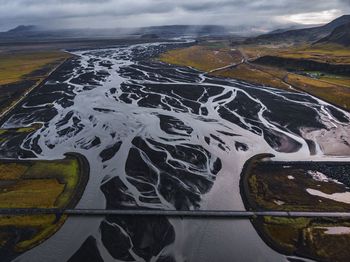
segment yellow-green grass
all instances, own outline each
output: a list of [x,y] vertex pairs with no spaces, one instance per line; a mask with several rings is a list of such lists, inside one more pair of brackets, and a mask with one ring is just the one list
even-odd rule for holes
[[282,252],[291,255],[295,254],[301,256],[310,257],[316,260],[325,261],[344,262],[348,261],[350,253],[348,246],[350,242],[350,234],[326,234],[327,228],[342,227],[350,228],[350,221],[346,220],[333,220],[302,218],[278,218],[264,217],[260,222],[260,226],[263,231],[262,234],[270,240],[273,246]]
[[324,100],[349,110],[350,108],[350,89],[349,87],[337,85],[327,81],[322,81],[315,79],[299,75],[293,74],[289,74],[286,80],[288,83],[295,87],[318,97]]
[[334,84],[350,88],[350,77],[333,76],[329,76],[325,75],[327,76],[322,76],[321,75],[320,80]]
[[36,131],[43,126],[42,125],[42,124],[37,123],[39,124],[32,124],[31,126],[20,128],[4,129],[0,129],[0,145],[4,144],[4,143],[8,142],[8,140],[16,136],[23,136],[27,135]]
[[0,180],[17,180],[28,170],[29,166],[25,165],[19,165],[16,163],[0,163]]
[[16,103],[22,99],[24,94],[42,82],[47,77],[50,72],[66,59],[70,57],[70,54],[60,51],[44,51],[42,52],[32,52],[0,53],[0,95],[2,106],[0,109],[0,113],[3,114],[16,105]]
[[234,50],[227,48],[223,48],[215,49],[215,48],[202,45],[197,45],[191,47],[173,50],[168,51],[160,56],[160,60],[165,63],[191,67],[207,72],[219,68],[224,67],[231,64],[240,62],[242,58],[238,52]]
[[276,55],[283,50],[279,47],[268,46],[252,45],[243,45],[245,46],[240,46],[239,48],[246,56],[249,60],[254,60],[260,57],[268,55]]
[[[68,157],[62,160],[48,161],[0,161],[0,208],[65,208],[70,202],[74,196],[81,177],[80,165],[77,158],[73,157]],[[59,229],[67,217],[64,216],[58,220],[55,215],[37,215],[33,216],[0,216],[0,243],[6,244],[8,240],[16,238],[16,234],[8,228],[16,228],[17,232],[23,229],[31,229],[34,233],[28,238],[20,240],[13,248],[15,252],[22,252],[31,248],[37,245],[49,237]]]
[[[306,190],[306,188],[317,190],[320,190],[326,194],[343,193],[347,191],[344,185],[333,182],[325,182],[317,181],[306,175],[307,170],[297,168],[281,169],[275,168],[266,169],[254,168],[249,175],[249,197],[257,207],[268,210],[291,211],[304,211],[308,212],[315,211],[324,211],[345,212],[350,209],[350,205],[348,204],[316,196],[310,195]],[[291,175],[295,179],[288,179]]]
[[7,244],[6,243],[10,240],[17,237],[13,232],[5,230],[10,227],[14,227],[18,230],[23,229],[27,229],[29,228],[35,231],[30,237],[19,242],[18,242],[14,248],[14,252],[20,253],[28,250],[36,246],[44,241],[53,234],[62,226],[65,221],[67,217],[63,215],[58,221],[55,215],[35,215],[31,216],[0,216],[0,247]]
[[295,250],[298,244],[300,231],[307,227],[310,223],[310,219],[306,218],[294,218],[272,217],[264,217],[262,221],[263,225],[264,234],[267,234],[270,238],[274,240],[279,248],[283,249],[284,252],[292,254]]
[[252,60],[266,55],[273,56],[298,59],[308,59],[320,62],[346,64],[350,64],[350,49],[339,45],[306,45],[290,47],[285,47],[269,45],[269,46],[250,45],[246,45],[239,48]]
[[198,43],[200,46],[204,46],[210,49],[216,50],[221,49],[231,49],[230,44],[230,42],[226,40],[209,40]]
[[[300,90],[305,91],[326,101],[342,107],[346,109],[350,109],[350,78],[328,75],[319,79],[289,73],[284,69],[278,67],[257,65],[252,63],[245,63],[233,68],[216,71],[213,74],[217,76],[232,78],[262,85],[293,91],[290,86]],[[207,72],[227,65],[239,63],[242,59],[242,54],[238,51],[228,47],[215,49],[215,45],[211,47],[206,46],[206,42],[201,44],[187,48],[172,50],[165,53],[160,56],[160,60],[167,63],[183,66],[189,66]],[[289,47],[259,46],[252,45],[248,46],[242,46],[238,48],[249,60],[253,60],[261,56],[270,55],[303,59],[312,59],[324,62],[331,62],[335,63],[340,62],[350,62],[350,49],[340,48],[333,52],[334,46],[311,47],[309,46]]]
[[276,70],[269,70],[263,71],[256,68],[248,64],[243,64],[231,69],[227,69],[215,72],[214,75],[228,78],[232,78],[256,84],[284,89],[289,89],[289,86],[281,80],[278,76],[280,73]]
[[57,63],[69,57],[69,54],[59,51],[52,51],[48,52],[38,52],[8,53],[0,54],[0,85],[2,85],[17,82],[23,80],[28,75],[34,71],[42,68],[48,65]]
[[0,129],[0,135],[3,135],[11,132],[20,133],[30,133],[36,131],[42,127],[42,124],[40,123],[35,123],[25,127],[14,128],[6,129]]
[[308,57],[310,59],[321,62],[345,64],[350,64],[350,48],[345,47],[340,45],[332,44],[333,45],[327,44],[329,45],[316,45],[304,47],[299,48],[294,51],[285,51],[285,55],[294,58],[304,58]]
[[62,208],[67,204],[74,192],[79,181],[79,165],[77,160],[68,159],[64,159],[64,160],[53,162],[48,165],[46,162],[39,162],[34,165],[25,173],[24,178],[37,179],[44,177],[46,177],[57,180],[58,179],[60,184],[64,186],[64,190],[59,196],[55,202],[53,206]]
[[[207,42],[198,46],[193,46],[189,48],[179,49],[169,51],[166,53],[161,55],[160,60],[167,63],[183,66],[189,66],[206,72],[233,64],[237,64],[241,62],[243,57],[239,51],[227,47],[219,49],[213,50],[213,47],[207,47]],[[258,69],[247,64],[243,64],[234,68],[217,71],[212,75],[237,79],[267,86],[277,87],[284,89],[288,89],[288,85],[281,80],[283,73],[276,69],[271,68],[265,72]]]
[[[249,203],[250,207],[258,210],[291,211],[345,211],[349,210],[349,204],[339,202],[311,195],[307,193],[306,188],[320,190],[326,194],[330,194],[349,191],[345,186],[331,181],[327,182],[317,181],[307,175],[308,167],[302,168],[299,166],[295,167],[291,166],[287,169],[282,166],[271,167],[263,165],[258,165],[261,159],[268,157],[264,155],[252,158],[246,165],[242,179],[242,187],[244,194],[245,204]],[[344,234],[336,235],[326,234],[327,228],[344,227],[350,228],[350,221],[345,219],[303,218],[261,217],[251,219],[255,227],[266,242],[275,249],[280,252],[285,254],[302,256],[311,258],[317,261],[345,261],[350,255],[350,251],[347,247],[350,242],[350,234],[346,232]],[[292,175],[293,179],[289,179]]]

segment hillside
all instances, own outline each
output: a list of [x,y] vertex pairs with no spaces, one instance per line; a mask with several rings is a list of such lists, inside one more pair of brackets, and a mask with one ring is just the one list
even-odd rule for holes
[[283,32],[272,33],[263,35],[253,38],[247,39],[245,43],[250,44],[257,44],[255,43],[264,44],[293,44],[312,43],[318,41],[323,38],[327,37],[330,34],[337,28],[350,22],[350,15],[344,15],[325,25],[317,27],[302,29],[295,30],[291,30]]
[[338,27],[328,36],[318,41],[317,43],[328,44],[337,44],[342,45],[347,47],[350,46],[350,23],[348,23]]
[[38,30],[37,29],[37,27],[32,25],[20,25],[6,32],[9,34],[24,33],[26,33],[32,31]]

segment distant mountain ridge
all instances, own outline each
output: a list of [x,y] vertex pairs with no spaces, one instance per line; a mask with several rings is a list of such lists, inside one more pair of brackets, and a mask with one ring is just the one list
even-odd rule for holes
[[350,23],[350,15],[345,15],[340,17],[325,25],[316,27],[285,31],[272,33],[261,35],[257,37],[246,40],[246,43],[257,43],[264,44],[275,43],[273,44],[282,43],[289,43],[293,44],[298,43],[304,43],[306,42],[311,43],[319,41],[321,39],[326,37],[333,32],[336,28],[345,24]]
[[322,26],[320,25],[311,25],[305,26],[298,24],[299,25],[294,25],[286,28],[282,28],[276,29],[272,31],[267,33],[268,34],[274,34],[283,33],[289,31],[297,30],[302,29],[312,28]]
[[199,37],[208,36],[223,36],[232,35],[236,27],[231,27],[215,25],[178,25],[156,26],[136,28],[125,28],[103,29],[52,29],[54,30],[45,29],[30,25],[22,25],[5,32],[0,33],[0,40],[4,39],[21,40],[41,38],[41,39],[50,38],[60,39],[61,38],[74,38],[117,37],[139,37],[152,36],[152,38],[175,38],[185,36]]
[[10,33],[8,34],[15,33],[21,33],[26,32],[33,31],[37,29],[37,27],[33,25],[20,25],[16,27],[7,31],[6,33]]
[[350,21],[349,23],[339,26],[328,36],[318,41],[317,43],[332,44],[337,44],[349,47],[350,45]]

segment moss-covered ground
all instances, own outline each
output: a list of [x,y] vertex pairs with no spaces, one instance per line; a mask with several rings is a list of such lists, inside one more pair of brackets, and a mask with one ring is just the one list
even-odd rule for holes
[[208,45],[198,45],[186,48],[171,50],[161,55],[160,60],[166,63],[178,65],[183,66],[188,66],[207,72],[236,63],[240,62],[242,58],[237,50],[232,49],[229,47],[222,44],[218,45],[214,45],[214,43],[208,43]]
[[[3,85],[16,82],[27,79],[33,77],[32,73],[44,67],[56,64],[62,61],[70,56],[69,54],[64,52],[58,51],[47,51],[45,52],[27,52],[5,53],[0,54],[0,86]],[[43,74],[39,74],[35,75],[36,78],[45,77],[45,71]]]
[[[78,200],[79,196],[78,191],[82,192],[80,187],[85,185],[82,181],[84,176],[80,162],[76,156],[68,156],[64,159],[51,161],[18,161],[0,160],[0,208],[65,208],[70,206]],[[0,216],[0,248],[12,249],[13,253],[19,253],[29,249],[37,245],[49,237],[57,231],[65,221],[66,217],[56,217],[56,215],[28,215],[24,216]]]
[[51,72],[67,59],[70,57],[70,54],[60,51],[26,52],[4,52],[0,53],[0,117],[4,115],[10,109],[19,101],[24,97],[26,93],[42,83],[48,76]]
[[[309,194],[306,190],[310,188],[321,191],[327,194],[349,192],[346,186],[335,181],[318,181],[309,174],[310,168],[305,163],[305,168],[300,168],[300,165],[294,167],[292,163],[285,165],[275,165],[272,163],[261,162],[262,159],[270,156],[262,155],[251,159],[246,163],[242,174],[241,187],[241,191],[244,202],[247,209],[252,210],[287,211],[300,211],[315,212],[322,211],[327,212],[348,211],[350,207],[348,204]],[[350,251],[347,247],[350,243],[350,221],[342,219],[308,218],[258,217],[251,220],[259,234],[267,244],[276,250],[284,254],[301,256],[311,258],[317,261],[347,261],[350,255]]]

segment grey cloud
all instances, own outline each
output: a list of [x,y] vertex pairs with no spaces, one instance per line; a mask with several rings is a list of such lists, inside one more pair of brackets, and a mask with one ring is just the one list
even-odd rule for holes
[[295,14],[320,12],[330,10],[336,10],[340,14],[350,13],[350,0],[344,0],[261,0],[216,0],[212,1],[206,0],[91,0],[0,0],[0,30],[4,30],[19,24],[35,24],[47,26],[70,27],[95,27],[140,26],[166,24],[215,24],[238,25],[248,24],[260,26],[264,23],[271,27],[280,25],[284,21],[278,21],[278,17]]

